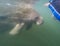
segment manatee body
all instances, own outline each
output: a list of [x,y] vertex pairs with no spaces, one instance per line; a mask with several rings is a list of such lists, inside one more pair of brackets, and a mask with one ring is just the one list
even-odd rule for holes
[[43,23],[43,19],[38,12],[34,10],[30,4],[25,4],[21,5],[20,9],[19,6],[16,10],[15,14],[12,15],[14,16],[8,17],[14,22],[16,22],[16,25],[9,33],[13,35],[17,34],[19,31],[20,29],[21,31],[21,29],[24,25],[28,25],[27,28],[28,30],[32,25],[34,23],[38,25],[42,24]]
[[[32,21],[42,20],[42,18],[38,12],[34,10],[36,9],[33,9],[33,5],[25,3],[22,3],[16,7],[16,11],[12,11],[16,13],[12,15],[14,16],[11,16],[12,19],[17,21],[20,22],[25,22]],[[41,22],[42,22],[43,21],[41,21]]]

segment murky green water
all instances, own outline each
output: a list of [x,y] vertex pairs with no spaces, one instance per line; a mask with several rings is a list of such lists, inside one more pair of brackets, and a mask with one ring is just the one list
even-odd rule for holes
[[47,0],[39,0],[41,1],[37,4],[36,5],[34,8],[43,16],[44,20],[44,21],[43,25],[39,26],[38,26],[34,24],[32,27],[33,28],[31,28],[28,30],[27,31],[24,27],[21,32],[18,32],[20,33],[14,36],[12,36],[8,34],[9,32],[9,31],[14,27],[8,24],[0,24],[0,46],[60,46],[60,22],[59,22],[55,20],[51,17],[51,13],[49,9],[47,9],[49,8],[42,5],[45,3],[49,1]]

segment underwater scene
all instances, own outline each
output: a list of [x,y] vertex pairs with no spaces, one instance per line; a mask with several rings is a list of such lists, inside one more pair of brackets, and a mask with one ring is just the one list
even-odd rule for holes
[[49,2],[49,0],[0,0],[0,46],[60,46],[60,21],[58,20],[53,16],[52,17],[52,13],[49,7],[44,5],[47,5],[45,4]]

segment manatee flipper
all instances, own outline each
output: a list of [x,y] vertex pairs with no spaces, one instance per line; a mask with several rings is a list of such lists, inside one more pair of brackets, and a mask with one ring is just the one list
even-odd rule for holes
[[22,24],[16,24],[16,26],[8,33],[11,35],[13,35],[18,34],[19,30],[24,26],[24,23],[20,23]]

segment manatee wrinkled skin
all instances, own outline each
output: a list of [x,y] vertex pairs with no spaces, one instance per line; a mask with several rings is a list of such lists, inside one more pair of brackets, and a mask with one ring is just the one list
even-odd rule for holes
[[25,23],[27,22],[27,23],[31,21],[37,23],[35,22],[39,22],[41,24],[43,20],[43,19],[38,12],[34,9],[32,7],[30,4],[22,4],[21,6],[17,6],[16,11],[12,11],[14,12],[16,13],[14,13],[10,16],[7,18],[10,19],[14,22],[19,23],[23,23],[21,22]]

